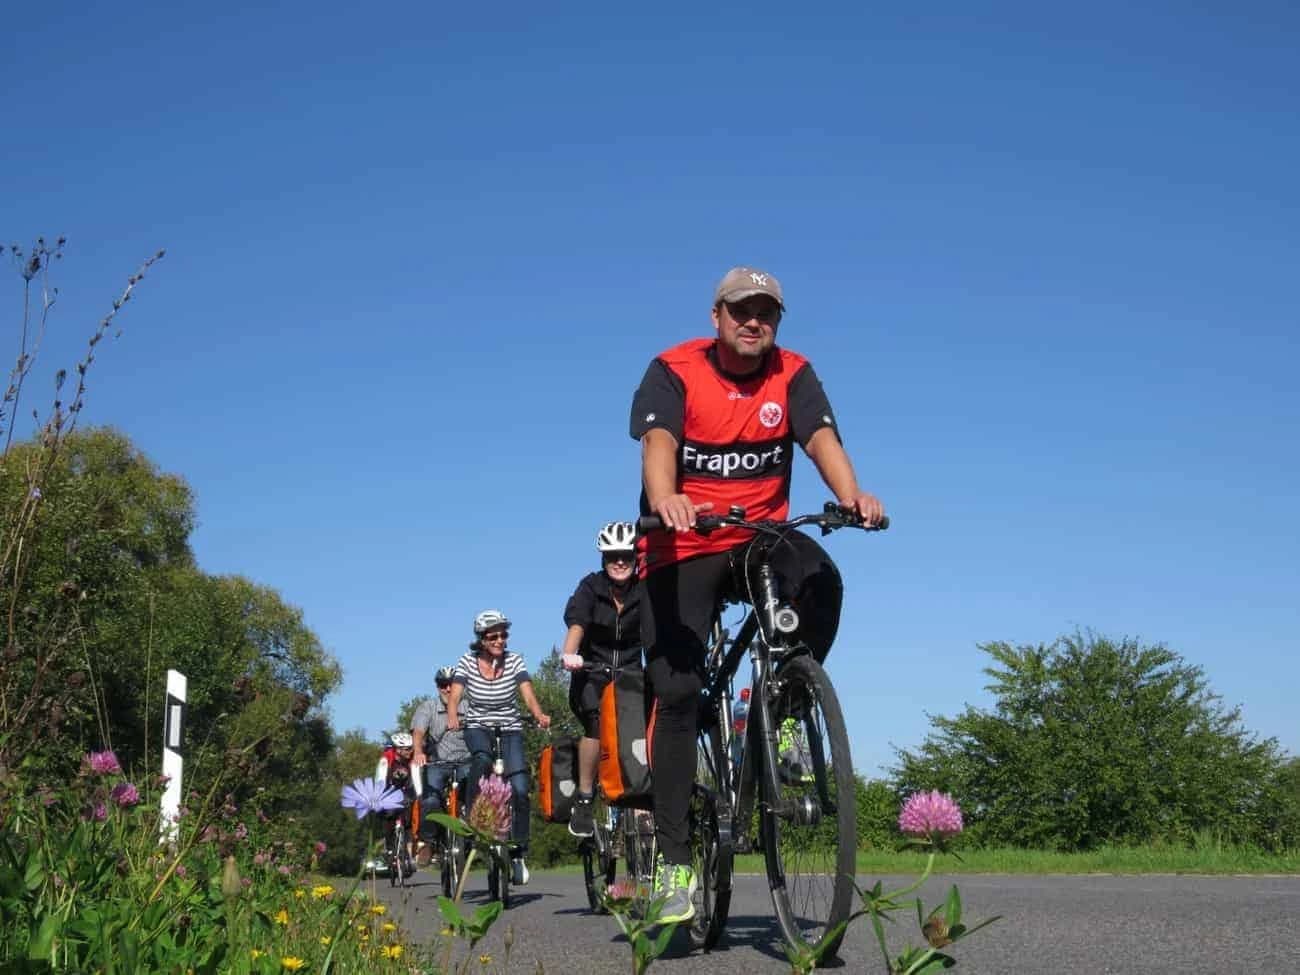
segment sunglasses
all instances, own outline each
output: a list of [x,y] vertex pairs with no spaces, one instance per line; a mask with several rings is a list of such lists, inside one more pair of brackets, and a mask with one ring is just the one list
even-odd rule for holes
[[632,563],[635,559],[634,553],[627,553],[620,552],[616,553],[606,553],[603,560],[607,563]]
[[480,639],[484,642],[506,641],[508,638],[508,633],[500,631],[484,634]]
[[439,690],[445,690],[451,687],[452,682],[448,681],[441,682],[436,682],[436,685]]
[[769,301],[747,301],[743,302],[724,302],[730,317],[738,323],[745,323],[753,319],[765,324],[774,324],[779,321],[781,314],[780,307]]

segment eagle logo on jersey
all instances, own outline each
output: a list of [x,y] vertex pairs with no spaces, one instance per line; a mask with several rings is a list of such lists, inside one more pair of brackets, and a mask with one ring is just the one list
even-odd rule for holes
[[775,428],[781,424],[784,414],[783,408],[779,403],[772,401],[767,401],[760,407],[758,415],[759,420],[766,428]]

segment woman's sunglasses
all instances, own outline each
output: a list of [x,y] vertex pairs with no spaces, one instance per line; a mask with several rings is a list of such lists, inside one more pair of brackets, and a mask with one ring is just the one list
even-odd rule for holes
[[506,641],[508,638],[508,633],[501,631],[484,634],[481,639],[484,642]]

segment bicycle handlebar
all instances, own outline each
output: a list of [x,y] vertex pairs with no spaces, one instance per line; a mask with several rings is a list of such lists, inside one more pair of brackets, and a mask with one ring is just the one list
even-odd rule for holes
[[[744,517],[743,509],[733,508],[727,515],[697,514],[694,531],[701,534],[707,534],[721,527],[733,527],[768,533],[778,532],[811,524],[818,524],[824,534],[842,528],[856,528],[867,531],[881,531],[889,529],[890,519],[885,515],[879,524],[872,526],[863,524],[854,509],[828,501],[822,512],[803,515],[784,521],[775,520],[747,521]],[[658,515],[641,516],[636,522],[639,535],[664,528],[662,520]]]

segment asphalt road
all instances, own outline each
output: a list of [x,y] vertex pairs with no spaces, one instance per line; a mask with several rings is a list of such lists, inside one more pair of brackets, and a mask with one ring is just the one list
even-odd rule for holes
[[[932,878],[922,893],[928,907],[941,902],[950,883],[958,883],[968,923],[998,913],[1003,919],[953,947],[958,972],[979,975],[1011,973],[1193,973],[1300,973],[1300,877],[1102,876],[963,876]],[[631,952],[614,919],[588,912],[580,873],[537,872],[527,887],[514,889],[511,906],[473,953],[492,957],[485,966],[474,960],[471,971],[543,972],[570,975],[630,971]],[[729,922],[719,947],[709,954],[689,953],[684,933],[679,932],[666,953],[650,969],[657,975],[788,973],[764,878],[752,875],[738,877]],[[418,941],[435,939],[442,926],[435,899],[439,891],[432,874],[421,872],[405,892],[382,886],[381,896]],[[864,920],[848,931],[838,968],[847,972],[884,972],[883,961]],[[895,954],[905,938],[920,943],[914,916],[900,919],[891,934]],[[470,909],[485,902],[486,885],[481,872],[471,875],[465,901]],[[508,968],[502,968],[506,930],[513,929],[513,946]],[[464,957],[466,949],[458,944],[456,958]]]

